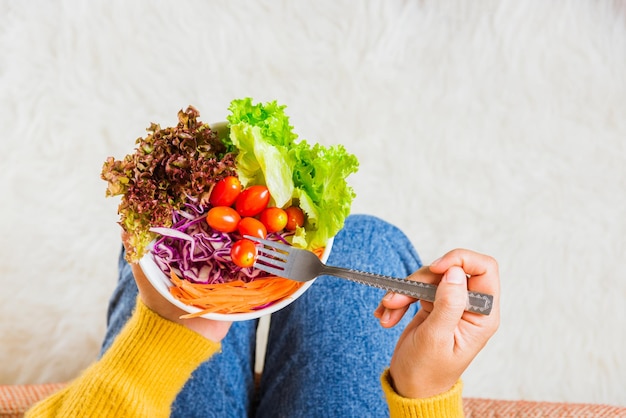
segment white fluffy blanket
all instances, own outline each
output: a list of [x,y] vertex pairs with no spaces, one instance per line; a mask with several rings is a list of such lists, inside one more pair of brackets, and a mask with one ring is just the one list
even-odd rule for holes
[[353,212],[375,214],[405,229],[426,262],[457,246],[495,255],[502,271],[502,327],[465,374],[466,396],[562,401],[604,402],[625,405],[626,281],[626,7],[619,1],[410,1],[406,0],[234,1],[0,1],[0,121],[3,157],[0,161],[0,339],[0,383],[63,381],[73,377],[96,357],[104,330],[107,300],[116,282],[116,258],[120,246],[116,212],[118,199],[105,199],[100,170],[106,156],[123,157],[150,123],[172,124],[178,110],[193,103],[205,121],[223,121],[230,100],[249,96],[258,101],[277,100],[286,105],[297,132],[306,140],[328,144],[342,143],[361,160],[360,172],[350,179],[358,195]]

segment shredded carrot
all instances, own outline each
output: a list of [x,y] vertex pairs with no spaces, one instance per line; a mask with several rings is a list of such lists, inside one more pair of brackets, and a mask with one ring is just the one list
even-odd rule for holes
[[[230,314],[235,313],[249,313],[287,298],[303,285],[303,283],[279,277],[269,277],[255,280],[246,283],[240,280],[225,283],[209,284],[194,283],[180,278],[172,271],[169,276],[173,285],[170,289],[170,293],[178,300],[185,304],[199,308],[200,312],[185,314],[180,318],[191,318],[200,316],[210,313]],[[324,248],[319,248],[312,251],[321,258]]]

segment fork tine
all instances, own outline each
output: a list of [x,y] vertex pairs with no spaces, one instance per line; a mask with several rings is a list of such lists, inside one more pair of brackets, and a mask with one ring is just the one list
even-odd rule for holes
[[264,247],[258,248],[257,247],[258,254],[268,255],[276,258],[275,262],[279,262],[283,263],[287,261],[289,254],[286,254],[283,252],[276,251]]
[[263,255],[257,255],[256,262],[260,261],[264,263],[261,265],[267,265],[267,266],[284,270],[286,262],[281,260],[276,260],[275,258],[267,257]]
[[267,273],[281,277],[285,277],[285,268],[289,259],[291,246],[281,243],[247,235],[243,237],[254,242],[262,244],[263,246],[257,248],[257,258],[253,266],[255,268],[263,271]]
[[283,277],[285,272],[283,269],[280,269],[268,266],[268,265],[257,262],[254,263],[254,268],[279,277]]
[[287,252],[289,252],[292,247],[283,243],[282,243],[276,241],[272,241],[251,236],[248,235],[244,235],[244,239],[245,238],[255,242],[263,244],[263,245]]

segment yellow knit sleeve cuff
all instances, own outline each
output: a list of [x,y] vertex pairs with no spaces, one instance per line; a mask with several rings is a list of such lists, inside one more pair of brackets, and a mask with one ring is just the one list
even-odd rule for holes
[[388,368],[381,377],[381,382],[388,404],[391,418],[398,417],[423,418],[435,417],[440,418],[455,418],[464,417],[462,401],[462,381],[460,380],[447,392],[432,397],[420,399],[412,399],[403,397],[396,392],[392,386]]
[[[181,325],[165,319],[147,307],[138,296],[135,311],[110,348],[104,355],[101,362],[110,365],[112,369],[123,371],[123,378],[142,383],[145,388],[163,385],[167,387],[179,386],[176,391],[181,388],[194,370],[204,361],[220,350],[221,344],[209,340]],[[149,386],[145,384],[151,382]]]
[[113,343],[100,360],[89,367],[77,378],[62,390],[36,405],[28,412],[27,417],[59,416],[102,417],[168,417],[174,399],[194,370],[204,361],[220,350],[221,344],[209,340],[183,326],[167,320],[152,311],[138,298],[135,311]]

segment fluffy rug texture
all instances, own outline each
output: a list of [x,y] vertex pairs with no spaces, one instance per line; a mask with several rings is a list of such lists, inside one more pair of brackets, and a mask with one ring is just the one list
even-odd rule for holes
[[460,246],[493,255],[499,260],[502,283],[502,321],[500,329],[464,375],[467,396],[535,400],[593,402],[626,405],[626,323],[626,7],[619,1],[402,1],[398,0],[242,1],[0,1],[0,124],[3,157],[0,161],[1,220],[0,225],[0,383],[66,382],[96,358],[104,331],[107,302],[116,281],[116,260],[120,246],[116,199],[105,199],[100,170],[107,156],[124,157],[152,121],[170,127],[178,110],[194,104],[205,122],[224,121],[231,99],[244,97],[284,103],[299,136],[313,142],[344,145],[360,159],[360,170],[350,180],[358,195],[352,212],[374,214],[404,229],[426,262]]

